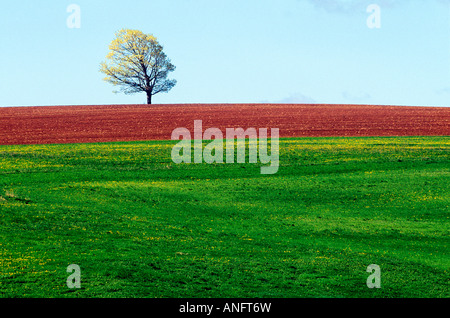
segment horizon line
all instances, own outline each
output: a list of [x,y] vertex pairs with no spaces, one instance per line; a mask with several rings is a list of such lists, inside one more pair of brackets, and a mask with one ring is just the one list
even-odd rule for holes
[[263,105],[267,106],[271,105],[278,106],[284,105],[283,106],[289,105],[296,106],[368,106],[391,107],[416,107],[439,108],[446,108],[450,106],[435,106],[417,105],[395,104],[364,104],[342,103],[276,103],[264,102],[260,103],[256,102],[244,103],[230,103],[232,102],[224,103],[217,102],[213,103],[157,103],[149,104],[143,103],[135,104],[137,103],[123,104],[63,104],[41,105],[0,106],[0,109],[11,108],[22,108],[45,107],[73,107],[96,106],[100,107],[105,106],[146,106],[150,107],[155,106],[193,106],[206,105],[216,106],[239,105],[247,105],[245,106],[256,105],[254,106]]

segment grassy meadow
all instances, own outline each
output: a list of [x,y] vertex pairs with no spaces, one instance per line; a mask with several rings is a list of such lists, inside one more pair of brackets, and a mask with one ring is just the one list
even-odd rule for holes
[[[174,164],[171,159],[171,150],[176,141],[158,141],[81,144],[0,146],[0,297],[306,297],[449,297],[450,258],[449,251],[449,159],[450,141],[449,137],[385,137],[341,138],[304,138],[280,139],[280,167],[275,175],[261,175],[260,164]],[[66,267],[77,263],[81,269],[81,288],[68,289]],[[366,267],[375,263],[381,268],[381,288],[368,288]]]

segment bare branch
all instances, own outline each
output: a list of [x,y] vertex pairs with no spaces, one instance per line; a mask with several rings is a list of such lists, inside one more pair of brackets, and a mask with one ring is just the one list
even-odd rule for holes
[[[174,71],[175,67],[163,52],[163,48],[152,35],[148,35],[136,30],[123,29],[116,33],[116,38],[110,43],[110,51],[106,58],[107,62],[101,63],[100,71],[106,75],[105,80],[115,85],[119,86],[124,93],[129,94],[140,92],[146,92],[148,97],[161,92],[167,92],[176,85],[176,80],[167,80],[168,73]],[[151,101],[151,98],[146,99]]]

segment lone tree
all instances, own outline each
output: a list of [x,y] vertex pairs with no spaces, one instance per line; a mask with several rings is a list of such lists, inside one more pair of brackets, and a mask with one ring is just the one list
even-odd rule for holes
[[106,62],[100,63],[100,71],[106,75],[104,80],[120,87],[125,94],[131,94],[141,92],[147,93],[147,104],[151,104],[152,96],[161,92],[167,92],[176,84],[176,80],[171,80],[167,79],[168,73],[174,71],[175,67],[167,57],[162,47],[154,36],[137,30],[123,29],[116,33],[116,37],[109,46],[110,51],[106,57]]

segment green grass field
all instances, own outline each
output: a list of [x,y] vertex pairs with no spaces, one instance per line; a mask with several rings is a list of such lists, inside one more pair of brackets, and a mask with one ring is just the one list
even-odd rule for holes
[[[371,137],[367,138],[314,138],[280,139],[280,167],[275,175],[261,175],[259,164],[173,164],[170,155],[175,141],[159,141],[89,144],[0,146],[0,297],[343,297],[449,297],[449,202],[449,161],[450,139],[446,137]],[[69,264],[78,264],[81,269],[81,289],[69,289],[66,284]],[[366,267],[375,263],[381,267],[381,288],[368,288]]]

